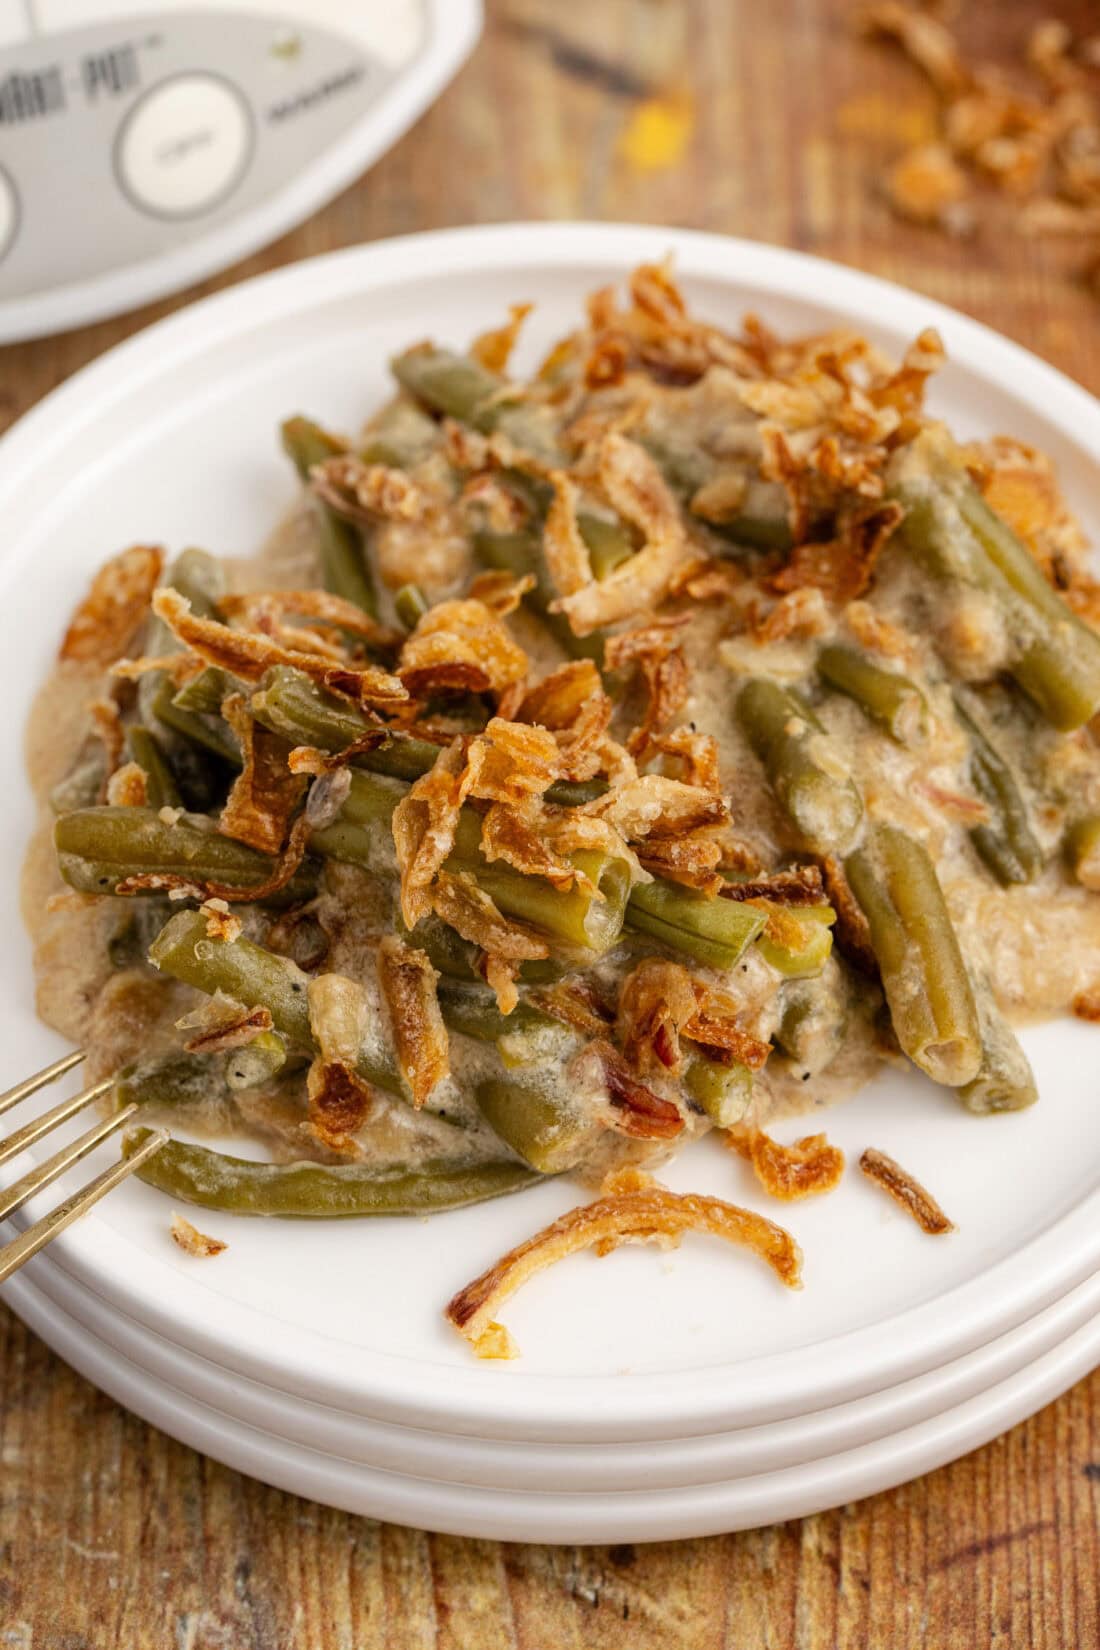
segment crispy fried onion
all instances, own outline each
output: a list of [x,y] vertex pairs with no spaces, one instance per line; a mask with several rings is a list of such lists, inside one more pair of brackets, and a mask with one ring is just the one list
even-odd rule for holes
[[286,742],[254,719],[242,695],[230,694],[223,702],[221,711],[240,744],[243,768],[232,786],[218,822],[218,833],[242,842],[262,852],[275,855],[284,847],[292,818],[300,805],[307,783],[304,776],[288,771]]
[[701,1231],[754,1250],[789,1288],[801,1287],[801,1250],[791,1235],[764,1217],[713,1197],[692,1194],[675,1194],[654,1185],[603,1197],[569,1212],[508,1253],[454,1296],[444,1311],[447,1318],[481,1356],[515,1356],[515,1348],[506,1343],[507,1332],[491,1316],[530,1276],[581,1249],[598,1246],[602,1251],[630,1242],[677,1243],[685,1231]]
[[576,660],[561,666],[525,693],[514,713],[515,722],[538,725],[553,733],[560,753],[560,777],[572,780],[592,778],[600,769],[603,741],[612,716],[612,702],[605,690],[598,670],[592,660]]
[[269,877],[260,884],[244,887],[193,878],[181,873],[157,872],[136,874],[120,880],[115,889],[116,895],[125,896],[155,891],[167,892],[169,898],[196,899],[200,901],[221,900],[230,903],[254,902],[270,898],[287,886],[299,868],[305,856],[310,827],[307,816],[303,811],[293,822],[286,844]]
[[643,720],[632,732],[627,742],[627,749],[639,759],[649,750],[654,736],[682,708],[688,697],[690,681],[687,663],[682,650],[677,644],[676,631],[689,621],[687,615],[636,627],[609,638],[605,648],[605,665],[609,670],[621,670],[632,664],[640,671],[646,690],[646,704]]
[[312,466],[309,473],[310,488],[333,512],[355,522],[368,526],[381,519],[399,522],[420,522],[430,518],[433,502],[426,493],[406,472],[380,464],[368,464],[353,455],[336,455]]
[[248,1045],[259,1036],[273,1030],[271,1011],[263,1004],[251,1010],[220,991],[202,1002],[196,1009],[176,1022],[176,1029],[191,1032],[183,1046],[188,1053],[207,1053],[228,1052]]
[[646,774],[628,780],[583,806],[588,814],[614,827],[636,853],[640,865],[649,874],[665,877],[713,895],[722,884],[716,870],[722,859],[722,845],[715,832],[729,821],[729,807],[722,797],[666,775]]
[[769,873],[743,881],[724,883],[721,892],[722,897],[741,902],[765,900],[773,904],[792,906],[816,906],[826,904],[827,898],[822,874],[817,864],[804,864],[787,870]]
[[527,671],[527,653],[511,639],[496,612],[480,600],[469,598],[438,603],[424,614],[403,646],[397,672],[408,693],[417,699],[443,692],[490,692],[499,697],[507,689],[525,678]]
[[555,492],[543,530],[543,552],[548,573],[556,591],[564,598],[580,590],[592,581],[593,575],[589,551],[578,526],[577,513],[579,489],[565,472],[555,471],[550,478]]
[[511,1013],[519,999],[514,979],[523,961],[545,959],[549,954],[547,943],[526,927],[505,917],[471,873],[443,871],[439,873],[432,890],[431,908],[463,938],[481,948],[486,981],[494,991],[502,1014]]
[[721,784],[718,747],[714,736],[695,732],[690,728],[680,728],[670,733],[651,736],[649,744],[649,755],[660,760],[661,770],[689,785],[708,791],[718,793]]
[[285,646],[257,632],[240,630],[194,614],[187,599],[171,589],[160,589],[153,598],[153,608],[184,644],[206,662],[250,682],[259,681],[268,669],[281,664],[298,669],[326,685],[337,685],[361,701],[382,706],[397,706],[408,700],[407,690],[397,678],[371,665],[334,670],[332,659]]
[[803,1137],[792,1145],[781,1144],[755,1126],[739,1124],[726,1131],[726,1144],[751,1164],[759,1184],[772,1196],[785,1202],[829,1192],[839,1183],[845,1164],[844,1154],[840,1149],[829,1144],[824,1133]]
[[373,1093],[356,1069],[369,1023],[369,1002],[362,985],[344,976],[330,972],[310,979],[307,988],[310,1024],[320,1052],[310,1067],[307,1080],[308,1118],[303,1127],[315,1140],[337,1153],[359,1155],[354,1136],[376,1109]]
[[482,821],[480,844],[481,854],[487,862],[502,861],[525,874],[544,877],[556,888],[565,890],[579,883],[596,893],[590,880],[582,872],[555,853],[543,830],[543,814],[536,802],[509,807],[499,803],[492,805]]
[[733,997],[693,977],[681,964],[657,958],[646,958],[626,977],[620,996],[616,1027],[630,1065],[642,1071],[678,1071],[682,1061],[681,1037],[686,1038],[705,1048],[708,1056],[726,1064],[740,1063],[755,1071],[766,1063],[771,1045],[740,1028],[741,1011]]
[[468,794],[487,801],[520,804],[532,797],[541,796],[556,779],[564,776],[562,754],[556,737],[552,732],[536,725],[509,721],[500,716],[489,721],[482,733],[471,740],[467,748]]
[[617,1030],[627,1062],[639,1072],[679,1070],[681,1062],[680,1034],[695,1015],[697,1007],[695,984],[687,969],[676,963],[657,958],[646,958],[634,968],[623,983],[617,1015]]
[[489,371],[500,374],[505,372],[523,324],[533,307],[531,303],[516,303],[509,305],[509,320],[504,326],[484,332],[475,339],[470,349],[470,355]]
[[590,337],[584,369],[585,384],[592,389],[610,388],[620,384],[630,370],[642,370],[663,384],[682,385],[694,383],[715,363],[746,371],[756,365],[751,339],[738,340],[690,316],[668,265],[643,264],[634,270],[629,281],[630,308],[619,308],[613,287],[596,291],[588,301]]
[[470,777],[460,740],[443,749],[432,768],[415,782],[393,811],[392,829],[401,881],[402,916],[409,929],[431,910],[430,887],[453,848],[460,811],[469,789]]
[[130,761],[115,770],[107,780],[106,795],[107,803],[114,806],[142,807],[146,806],[148,782],[145,770],[137,762]]
[[226,617],[240,619],[246,629],[259,628],[248,621],[258,609],[265,615],[287,615],[311,619],[361,637],[379,648],[398,646],[402,633],[382,625],[356,604],[331,592],[312,588],[308,589],[279,589],[224,596],[218,605]]
[[823,879],[830,904],[837,913],[833,931],[836,945],[847,961],[869,978],[878,979],[879,968],[872,944],[868,922],[850,887],[841,862],[834,857],[825,857],[822,862]]
[[552,604],[552,609],[565,614],[575,635],[580,636],[633,617],[654,612],[666,595],[676,575],[694,557],[676,501],[651,456],[637,443],[614,431],[603,438],[598,455],[598,481],[616,513],[642,533],[642,547],[601,581],[592,579]]
[[201,908],[201,913],[204,918],[207,937],[226,943],[231,943],[240,937],[243,926],[240,917],[230,911],[225,900],[212,899],[205,902]]
[[611,1111],[612,1127],[618,1132],[634,1138],[650,1140],[670,1140],[682,1132],[684,1120],[679,1108],[671,1101],[657,1094],[639,1081],[624,1056],[608,1041],[596,1039],[578,1057],[578,1065],[587,1066],[596,1061]]
[[528,999],[534,1006],[586,1036],[604,1038],[613,1026],[616,1017],[613,1005],[604,998],[592,980],[584,975],[574,979],[559,981],[552,985],[529,992]]
[[226,1242],[203,1233],[177,1212],[172,1212],[169,1229],[172,1240],[185,1252],[197,1258],[205,1258],[212,1257],[226,1250],[228,1246]]
[[467,597],[481,602],[501,619],[519,609],[523,596],[535,588],[536,580],[534,574],[525,574],[518,577],[503,569],[486,569],[475,576],[467,591]]
[[140,545],[129,548],[105,563],[95,575],[88,593],[73,615],[60,648],[59,658],[102,666],[109,664],[121,654],[146,614],[163,566],[163,552],[158,548]]
[[425,952],[407,945],[394,933],[383,938],[378,948],[377,962],[380,985],[388,1008],[398,1065],[409,1087],[415,1108],[421,1107],[435,1088],[449,1073],[449,1043],[436,992],[438,976]]
[[875,566],[883,548],[905,515],[900,505],[892,501],[839,513],[836,537],[826,542],[797,544],[788,561],[769,581],[772,589],[778,592],[800,592],[807,589],[818,589],[832,602],[843,604],[861,596],[870,586]]
[[892,1158],[874,1148],[866,1148],[859,1161],[861,1171],[884,1190],[904,1209],[910,1214],[926,1234],[939,1235],[955,1230],[954,1224],[924,1187]]

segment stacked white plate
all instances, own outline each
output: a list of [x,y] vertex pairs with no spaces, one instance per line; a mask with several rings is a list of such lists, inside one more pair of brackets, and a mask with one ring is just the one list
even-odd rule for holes
[[[643,1248],[575,1258],[532,1281],[503,1314],[524,1354],[514,1364],[479,1363],[440,1315],[451,1294],[514,1243],[579,1199],[565,1182],[432,1220],[291,1224],[200,1214],[198,1224],[230,1244],[218,1259],[187,1258],[168,1239],[169,1204],[132,1181],[7,1285],[4,1298],[68,1360],[128,1406],[198,1448],[273,1483],[351,1510],[456,1533],[548,1540],[647,1539],[732,1529],[802,1514],[893,1485],[982,1443],[1053,1397],[1100,1360],[1100,1136],[1092,1124],[1094,1027],[1058,1021],[1026,1035],[1042,1098],[1030,1113],[975,1119],[923,1080],[890,1074],[814,1123],[845,1149],[853,1167],[832,1196],[780,1209],[760,1194],[744,1165],[712,1140],[683,1153],[664,1177],[674,1189],[710,1191],[782,1219],[805,1249],[805,1290],[785,1292],[756,1257],[697,1236],[671,1254]],[[938,407],[964,432],[1010,431],[1052,453],[1085,520],[1100,450],[1100,420],[1090,397],[1023,351],[938,305],[863,276],[778,250],[666,230],[524,225],[413,238],[306,263],[195,306],[97,362],[40,407],[0,444],[0,517],[10,528],[0,572],[0,676],[14,729],[47,667],[76,587],[104,555],[125,542],[201,543],[230,555],[249,550],[294,493],[273,439],[277,418],[300,408],[352,427],[385,392],[385,359],[405,342],[428,334],[461,344],[522,298],[539,302],[530,353],[572,323],[585,293],[670,250],[699,310],[729,324],[751,308],[783,330],[851,323],[897,353],[926,324],[940,327],[952,362],[936,391]],[[0,1017],[6,1081],[47,1062],[59,1046],[35,1019],[14,877],[0,894],[10,959]],[[853,1168],[865,1145],[887,1150],[927,1184],[959,1226],[949,1238],[927,1238]],[[7,742],[2,834],[14,868],[32,819],[14,740]],[[57,1188],[21,1219],[45,1212]]]

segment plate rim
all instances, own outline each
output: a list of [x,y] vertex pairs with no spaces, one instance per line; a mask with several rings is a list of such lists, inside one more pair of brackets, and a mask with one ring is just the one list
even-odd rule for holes
[[[812,1390],[818,1405],[856,1398],[959,1356],[1033,1315],[1100,1264],[1100,1223],[1093,1216],[1100,1189],[1083,1197],[1009,1258],[901,1315],[910,1334],[883,1334],[895,1316],[816,1345],[813,1375],[797,1381],[790,1353],[764,1355],[741,1363],[615,1378],[613,1405],[606,1376],[525,1375],[521,1381],[498,1381],[482,1366],[454,1370],[374,1352],[367,1372],[361,1353],[316,1331],[304,1332],[274,1365],[258,1332],[266,1318],[173,1275],[174,1295],[193,1301],[192,1323],[166,1311],[154,1283],[139,1287],[134,1250],[93,1214],[55,1244],[55,1257],[74,1277],[176,1341],[286,1389],[386,1419],[456,1431],[487,1425],[494,1435],[522,1435],[532,1414],[564,1439],[623,1439],[689,1435],[796,1413]],[[950,334],[950,356],[1005,390],[1043,405],[1044,413],[1091,462],[1100,465],[1100,437],[1094,397],[1063,373],[978,321],[889,281],[805,253],[703,232],[657,226],[579,223],[506,224],[432,231],[321,255],[239,283],[155,323],[90,364],[38,404],[0,440],[0,501],[105,404],[171,372],[173,361],[307,305],[367,294],[423,267],[461,274],[478,270],[603,268],[620,277],[634,263],[669,248],[686,278],[768,285],[777,298],[804,300],[893,329],[937,325]],[[914,1328],[921,1334],[918,1362],[904,1350]]]
[[468,1483],[441,1482],[366,1466],[262,1432],[179,1390],[142,1377],[109,1344],[83,1331],[59,1308],[37,1296],[25,1274],[16,1280],[19,1302],[31,1327],[77,1370],[147,1422],[230,1467],[277,1488],[361,1515],[465,1537],[558,1544],[705,1537],[800,1518],[897,1487],[977,1449],[1062,1395],[1095,1364],[1100,1348],[1100,1320],[1093,1318],[1011,1376],[982,1393],[895,1434],[805,1464],[703,1485],[681,1485],[645,1492],[499,1490]]

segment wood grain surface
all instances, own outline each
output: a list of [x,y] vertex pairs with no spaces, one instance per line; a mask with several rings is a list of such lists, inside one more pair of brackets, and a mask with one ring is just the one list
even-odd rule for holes
[[[811,1519],[729,1537],[635,1547],[553,1548],[442,1538],[343,1515],[250,1482],[178,1445],[96,1393],[0,1307],[0,1650],[460,1650],[494,1647],[721,1650],[1086,1647],[1100,1645],[1097,1514],[1100,1491],[1100,1374],[987,1448],[904,1488]],[[486,35],[474,58],[421,124],[366,177],[298,231],[203,287],[135,314],[63,336],[0,350],[0,427],[104,349],[199,293],[316,252],[419,228],[518,218],[590,217],[697,226],[807,249],[903,282],[995,325],[1100,392],[1100,304],[1079,276],[1086,248],[1017,239],[1002,219],[965,244],[897,223],[881,200],[876,181],[892,154],[933,128],[934,102],[916,72],[888,51],[855,41],[842,0],[489,0]],[[958,26],[981,52],[1009,58],[1045,10],[1096,29],[1096,0],[972,3]]]

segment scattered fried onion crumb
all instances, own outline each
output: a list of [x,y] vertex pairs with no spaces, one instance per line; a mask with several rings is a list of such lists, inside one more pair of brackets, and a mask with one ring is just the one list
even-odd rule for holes
[[932,1235],[945,1234],[956,1229],[937,1202],[917,1180],[890,1157],[874,1148],[867,1148],[860,1158],[859,1167],[866,1176],[880,1186],[904,1209],[910,1214],[925,1233]]
[[481,1357],[516,1356],[515,1346],[492,1314],[534,1274],[582,1248],[596,1247],[602,1254],[627,1242],[657,1241],[665,1246],[675,1245],[685,1231],[703,1231],[755,1250],[788,1288],[801,1288],[801,1249],[789,1233],[760,1215],[709,1196],[673,1193],[653,1185],[617,1192],[573,1209],[509,1252],[454,1296],[445,1309],[445,1316]]
[[885,192],[896,214],[955,235],[971,233],[981,219],[1007,231],[1030,236],[1100,239],[1100,101],[1087,71],[1096,66],[1090,40],[1076,37],[1067,24],[1056,18],[1039,19],[1014,63],[966,62],[952,31],[917,0],[873,0],[856,10],[856,26],[865,34],[892,41],[930,81],[939,104],[933,142],[923,137],[893,160],[885,176]]
[[1090,986],[1079,992],[1073,1000],[1072,1008],[1076,1017],[1091,1022],[1100,1022],[1100,982]]
[[203,1233],[177,1212],[172,1213],[169,1230],[171,1237],[178,1247],[194,1257],[212,1257],[225,1251],[228,1246],[226,1242]]
[[845,1165],[844,1152],[829,1143],[823,1133],[803,1137],[792,1145],[785,1145],[773,1139],[758,1128],[742,1124],[727,1130],[726,1145],[750,1163],[758,1181],[771,1196],[784,1201],[793,1201],[831,1191],[840,1181]]

